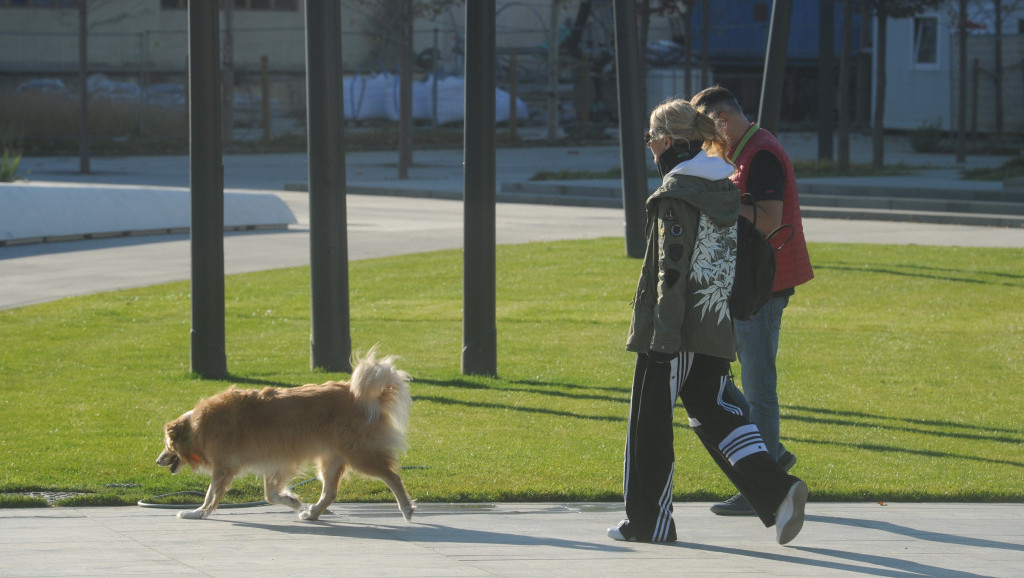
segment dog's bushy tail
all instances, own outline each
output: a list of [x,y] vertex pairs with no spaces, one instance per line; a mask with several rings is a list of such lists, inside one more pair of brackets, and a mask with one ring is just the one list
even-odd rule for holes
[[387,356],[380,360],[376,360],[376,348],[372,348],[362,359],[357,362],[351,377],[350,392],[366,409],[368,421],[373,422],[382,419],[387,421],[403,434],[407,428],[411,397],[408,384],[410,378],[409,374],[396,368],[394,364],[396,356]]

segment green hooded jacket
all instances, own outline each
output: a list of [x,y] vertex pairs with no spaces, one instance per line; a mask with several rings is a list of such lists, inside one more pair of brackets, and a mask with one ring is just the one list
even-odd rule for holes
[[680,164],[665,176],[662,185],[647,200],[646,250],[633,306],[632,320],[627,341],[628,351],[671,353],[686,351],[734,360],[736,348],[734,331],[728,303],[735,275],[736,229],[740,200],[740,192],[727,177],[734,169],[724,161],[701,152],[693,159]]

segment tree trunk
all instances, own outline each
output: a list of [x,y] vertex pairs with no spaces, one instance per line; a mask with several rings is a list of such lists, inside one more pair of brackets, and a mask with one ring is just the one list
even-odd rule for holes
[[233,132],[234,68],[233,49],[233,10],[234,0],[224,0],[222,4],[224,15],[224,33],[222,63],[222,139],[225,144],[233,142]]
[[871,86],[872,52],[871,22],[872,10],[870,2],[861,2],[861,22],[860,47],[857,66],[855,120],[858,127],[865,127],[869,125],[871,116]]
[[853,0],[841,0],[842,6],[842,16],[841,45],[839,59],[837,110],[838,114],[837,125],[837,167],[839,175],[844,175],[849,172],[850,164],[850,96],[849,92],[850,82],[850,53],[852,30]]
[[994,0],[995,18],[995,43],[994,80],[995,84],[994,88],[995,92],[995,134],[997,139],[1001,140],[1003,133],[1003,115],[1004,111],[1003,94],[1003,76],[1002,45],[1002,29],[1003,23],[1002,4],[1002,0]]
[[710,0],[702,0],[701,44],[702,48],[701,57],[701,89],[708,87],[710,82],[710,69],[708,57],[709,45],[710,23],[710,13],[711,5]]
[[684,52],[684,91],[687,96],[695,94],[692,85],[692,73],[693,69],[692,58],[693,52],[692,48],[693,42],[692,26],[693,20],[693,0],[686,0],[686,10],[683,16],[685,33]]
[[548,36],[548,88],[549,92],[547,106],[547,137],[549,141],[554,141],[558,135],[559,111],[559,72],[558,68],[559,52],[558,20],[560,11],[560,0],[551,0]]
[[967,33],[967,0],[958,0],[959,16],[958,20],[959,64],[958,87],[959,100],[958,113],[958,126],[956,148],[956,162],[961,163],[966,161],[967,111],[967,51],[966,47]]
[[[637,9],[639,13],[638,42],[638,46],[640,53],[637,64],[640,81],[638,86],[639,90],[639,101],[644,108],[648,109],[647,100],[647,72],[648,68],[646,60],[647,47],[648,43],[650,22],[650,0],[644,0],[637,3]],[[644,112],[650,112],[649,109]]]
[[413,11],[412,0],[403,0],[400,11],[398,24],[399,28],[399,152],[398,179],[407,179],[413,160],[413,137],[412,98],[413,34]]
[[819,0],[819,26],[818,91],[817,111],[818,119],[818,159],[830,161],[834,158],[833,144],[835,125],[836,88],[834,74],[834,35],[835,13],[834,0]]
[[87,3],[83,0],[78,3],[79,33],[79,65],[78,69],[80,109],[79,113],[80,119],[80,140],[79,144],[80,172],[85,175],[91,173],[89,147],[88,95],[87,78],[87,65],[88,61],[87,52]]
[[877,42],[875,48],[876,82],[874,118],[873,123],[873,146],[872,163],[874,168],[881,170],[884,166],[884,128],[886,81],[886,52],[887,14],[883,11],[877,14]]

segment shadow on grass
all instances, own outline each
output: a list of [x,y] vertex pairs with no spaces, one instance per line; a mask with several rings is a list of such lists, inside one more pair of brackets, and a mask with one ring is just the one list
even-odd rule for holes
[[[600,401],[615,403],[629,403],[629,391],[620,388],[583,386],[574,384],[549,382],[542,382],[531,380],[513,380],[504,382],[499,386],[490,386],[462,379],[446,380],[423,379],[417,378],[415,382],[438,386],[452,386],[464,389],[527,393],[573,399]],[[557,390],[560,389],[571,389],[585,391],[606,391],[619,393],[619,396],[590,394],[580,394]],[[505,384],[512,385],[533,387],[509,387]]]
[[626,417],[587,415],[573,412],[531,407],[485,402],[478,402],[454,399],[440,396],[422,395],[414,395],[414,401],[427,401],[442,404],[484,409],[489,409],[546,415],[597,421],[618,422],[626,422]]
[[[866,267],[860,264],[839,262],[833,263],[815,264],[815,269],[822,271],[828,270],[861,273],[868,273],[920,278],[933,280],[984,285],[1001,285],[1011,287],[1018,287],[1024,284],[1024,275],[1000,272],[982,271],[966,271],[962,269],[933,267],[915,264],[899,264],[895,265]],[[967,274],[975,276],[987,276],[997,278],[1001,281],[991,281],[968,277]]]
[[[837,410],[804,406],[785,406],[783,409],[805,412],[812,415],[786,415],[784,419],[842,426],[879,428],[933,436],[1017,444],[1024,444],[1024,431],[939,420],[930,420],[879,415],[849,410]],[[897,422],[901,425],[880,425],[876,421]],[[911,424],[943,429],[929,429],[904,425]],[[967,430],[981,433],[969,433],[961,430]],[[821,416],[837,416],[831,418]]]
[[904,447],[877,444],[840,442],[831,439],[824,440],[796,437],[786,437],[784,441],[789,441],[833,447],[842,447],[884,453],[892,453],[914,455],[932,458],[951,458],[959,460],[964,460],[1024,468],[1024,462],[965,455],[931,450],[921,450]]
[[232,384],[251,386],[264,386],[286,388],[293,388],[304,384],[290,383],[242,376],[238,375],[230,374],[228,376],[217,380]]

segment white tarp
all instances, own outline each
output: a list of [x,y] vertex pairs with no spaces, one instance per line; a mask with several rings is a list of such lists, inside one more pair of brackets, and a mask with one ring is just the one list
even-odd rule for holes
[[[344,78],[345,118],[351,120],[384,120],[397,121],[399,117],[399,97],[398,76],[388,73],[358,75]],[[437,124],[460,122],[464,119],[464,97],[465,83],[464,78],[451,76],[437,79]],[[412,112],[415,120],[431,121],[434,114],[434,80],[429,77],[422,81],[413,83],[413,95]],[[510,93],[496,88],[496,123],[508,122],[510,114]],[[528,106],[520,99],[516,99],[516,119],[524,120],[529,118]]]

